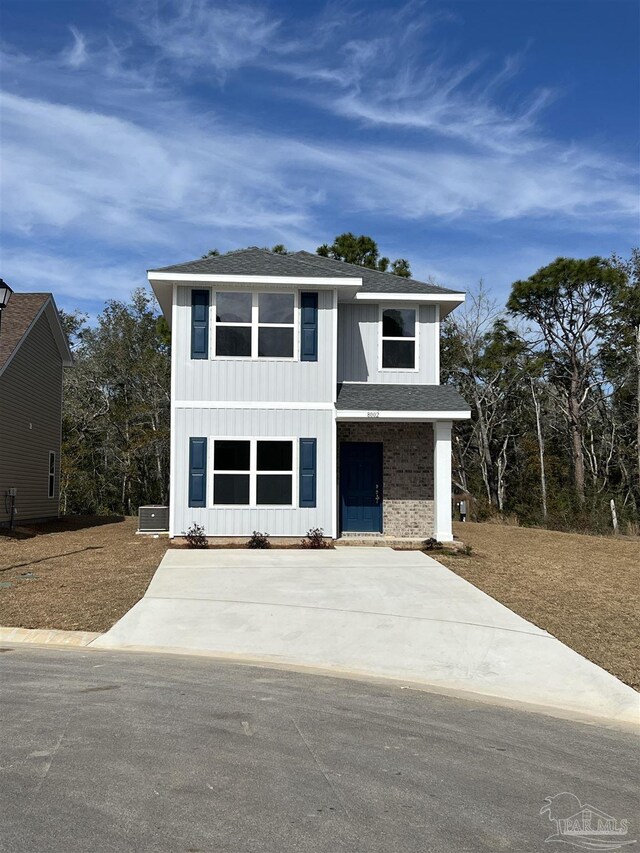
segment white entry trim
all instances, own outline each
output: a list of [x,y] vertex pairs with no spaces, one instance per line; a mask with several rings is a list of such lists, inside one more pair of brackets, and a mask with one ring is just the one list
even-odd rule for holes
[[336,420],[343,421],[369,421],[373,420],[388,421],[420,421],[463,420],[471,418],[470,410],[450,411],[411,411],[371,410],[337,410],[336,415]]

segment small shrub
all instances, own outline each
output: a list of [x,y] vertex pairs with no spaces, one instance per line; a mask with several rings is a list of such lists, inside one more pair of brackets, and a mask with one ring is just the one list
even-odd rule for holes
[[461,553],[466,556],[472,556],[473,552],[473,548],[471,544],[464,544],[460,550]]
[[323,528],[310,528],[305,538],[301,540],[301,546],[304,548],[318,549],[319,548],[326,548],[330,547],[329,543],[325,540]]
[[627,521],[626,526],[626,536],[640,536],[640,526],[637,522],[633,521]]
[[208,548],[208,539],[205,533],[204,527],[195,523],[187,530],[186,537],[188,547],[193,548]]
[[267,549],[271,547],[268,533],[263,533],[254,530],[246,546],[251,549]]
[[442,550],[443,547],[441,542],[439,542],[435,537],[431,537],[423,541],[425,542],[423,544],[425,550],[430,551],[438,550]]

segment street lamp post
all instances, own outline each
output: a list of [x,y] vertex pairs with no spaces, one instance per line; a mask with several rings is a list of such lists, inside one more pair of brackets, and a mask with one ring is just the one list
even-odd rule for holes
[[5,307],[6,307],[13,292],[12,288],[8,285],[0,278],[0,326],[1,328],[2,312]]

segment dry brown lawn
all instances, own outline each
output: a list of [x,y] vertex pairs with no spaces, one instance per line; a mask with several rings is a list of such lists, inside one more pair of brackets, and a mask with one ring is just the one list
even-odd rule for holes
[[629,537],[599,537],[493,524],[459,523],[454,525],[454,534],[474,549],[471,556],[434,556],[451,569],[523,617],[549,632],[574,649],[636,689],[640,689],[640,646],[639,639],[640,595],[640,539]]
[[0,626],[96,631],[105,631],[142,597],[167,547],[167,539],[136,535],[137,518],[74,517],[57,522],[25,529],[26,536],[18,538],[0,535]]
[[[455,535],[473,548],[472,556],[446,556],[433,554],[456,573],[635,688],[640,688],[639,616],[640,612],[640,541],[628,537],[606,538],[490,524],[455,524]],[[136,535],[137,519],[72,518],[32,528],[23,539],[0,535],[0,625],[33,628],[105,631],[142,597],[167,547],[167,539]]]

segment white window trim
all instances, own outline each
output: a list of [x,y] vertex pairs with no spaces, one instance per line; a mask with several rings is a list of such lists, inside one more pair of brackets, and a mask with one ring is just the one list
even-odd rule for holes
[[[218,361],[294,362],[299,361],[299,290],[273,290],[266,288],[248,291],[230,287],[212,289],[210,301],[210,359]],[[252,315],[250,323],[230,322],[218,323],[216,319],[216,294],[221,291],[243,293],[250,292],[252,296]],[[260,327],[269,328],[293,328],[293,357],[258,357],[258,343],[259,331]],[[251,329],[251,356],[217,356],[216,351],[217,326],[228,327],[236,326]],[[259,298],[260,294],[293,295],[294,301],[293,323],[259,323]]]
[[[230,436],[215,435],[208,438],[208,469],[211,473],[208,500],[208,508],[229,510],[294,509],[298,508],[298,488],[299,484],[298,453],[298,438],[293,436],[263,436],[251,437],[234,435]],[[292,471],[257,471],[257,445],[258,441],[289,441],[292,445]],[[214,479],[216,474],[249,474],[249,504],[220,504],[214,503]],[[292,477],[292,502],[288,504],[257,504],[257,475],[265,474],[285,475],[290,473]],[[250,443],[250,454],[249,471],[218,469],[214,468],[215,456],[215,441],[246,441]]]
[[[56,471],[56,451],[49,451],[48,460],[49,458],[48,477],[48,492],[47,490],[48,499],[55,499]],[[53,463],[53,473],[52,470],[52,461]]]
[[[420,320],[419,305],[401,306],[391,303],[379,304],[379,312],[378,323],[379,327],[378,342],[378,368],[379,372],[388,373],[414,373],[419,372],[420,368],[419,338]],[[390,309],[405,310],[409,309],[415,311],[415,330],[414,337],[383,337],[383,312]],[[414,341],[415,345],[415,359],[413,368],[387,368],[383,367],[383,344],[384,340]]]

